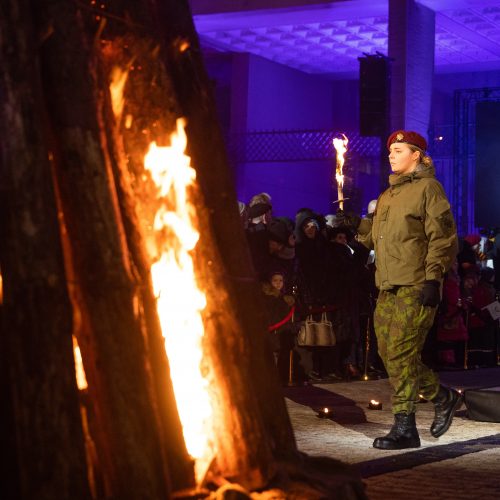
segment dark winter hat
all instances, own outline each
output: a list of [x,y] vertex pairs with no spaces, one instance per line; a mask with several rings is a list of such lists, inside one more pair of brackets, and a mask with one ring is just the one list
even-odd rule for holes
[[258,203],[249,207],[248,212],[248,217],[251,219],[256,218],[264,214],[273,208],[271,205],[267,203]]
[[267,232],[269,240],[275,241],[281,243],[285,245],[287,244],[291,233],[288,228],[286,224],[282,221],[273,220],[268,226]]
[[387,148],[390,149],[390,146],[395,143],[404,143],[412,145],[417,147],[423,151],[427,150],[427,142],[424,137],[417,133],[413,131],[397,130],[390,135],[387,141]]
[[309,217],[305,219],[301,225],[301,229],[305,229],[307,225],[311,224],[315,226],[318,231],[320,228],[318,220],[314,219],[316,218]]
[[331,239],[335,239],[338,234],[345,234],[347,238],[348,239],[352,239],[353,235],[351,230],[346,226],[338,226],[333,228],[332,228],[330,232]]

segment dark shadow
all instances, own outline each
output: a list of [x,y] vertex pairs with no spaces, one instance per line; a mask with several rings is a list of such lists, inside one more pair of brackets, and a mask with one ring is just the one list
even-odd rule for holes
[[368,422],[364,410],[356,405],[355,401],[344,396],[316,386],[299,386],[297,387],[289,387],[283,388],[284,394],[286,398],[304,406],[307,406],[317,412],[320,408],[329,407],[332,411],[332,416],[328,417],[333,421],[348,428]]
[[418,466],[455,458],[472,453],[483,451],[488,449],[500,447],[500,434],[497,434],[489,436],[465,441],[419,449],[405,453],[396,455],[391,455],[355,464],[360,472],[362,477],[365,478],[412,468]]

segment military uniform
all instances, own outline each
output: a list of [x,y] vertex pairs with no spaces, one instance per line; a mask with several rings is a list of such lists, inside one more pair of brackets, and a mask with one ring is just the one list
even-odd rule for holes
[[374,316],[374,323],[380,354],[386,368],[393,391],[393,413],[414,413],[419,394],[432,400],[439,392],[439,378],[421,362],[421,353],[427,333],[432,326],[437,307],[423,306],[419,297],[426,282],[442,282],[443,277],[455,258],[458,248],[456,229],[448,200],[440,183],[436,180],[434,167],[421,164],[412,173],[401,175],[392,174],[389,178],[390,187],[379,197],[373,219],[363,219],[358,229],[358,240],[369,248],[375,250],[376,262],[376,283],[380,291]]

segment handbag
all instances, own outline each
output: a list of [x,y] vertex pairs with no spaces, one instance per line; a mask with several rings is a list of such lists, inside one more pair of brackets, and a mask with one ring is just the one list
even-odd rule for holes
[[333,327],[332,322],[328,320],[326,312],[324,312],[321,317],[321,321],[315,321],[311,315],[307,316],[306,319],[301,326],[297,338],[297,344],[300,346],[336,346],[336,336]]

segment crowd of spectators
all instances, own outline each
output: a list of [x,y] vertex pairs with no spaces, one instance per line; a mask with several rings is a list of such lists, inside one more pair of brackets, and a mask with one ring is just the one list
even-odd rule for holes
[[[372,325],[373,310],[377,294],[374,277],[376,257],[357,241],[354,229],[345,224],[345,218],[334,214],[322,215],[309,208],[299,208],[294,219],[273,216],[271,198],[266,192],[254,196],[247,205],[240,202],[240,212],[252,258],[254,268],[261,285],[268,320],[270,340],[280,375],[283,383],[328,382],[359,379],[360,375],[383,376],[384,368],[377,353],[376,341]],[[495,288],[499,289],[499,274],[485,264],[491,260],[500,269],[500,235],[488,242],[490,247],[479,249],[480,239],[479,235],[469,235],[461,239],[461,245],[456,264],[446,276],[443,286],[443,300],[438,310],[434,327],[429,335],[424,355],[434,367],[463,368],[472,353],[490,353],[489,356],[477,355],[472,362],[497,365],[496,347],[498,323],[492,319],[485,307],[495,301]],[[325,315],[332,322],[337,344],[329,347],[300,347],[296,341],[297,333],[305,318],[319,319]],[[374,211],[376,204],[373,200],[368,207],[368,214]]]

